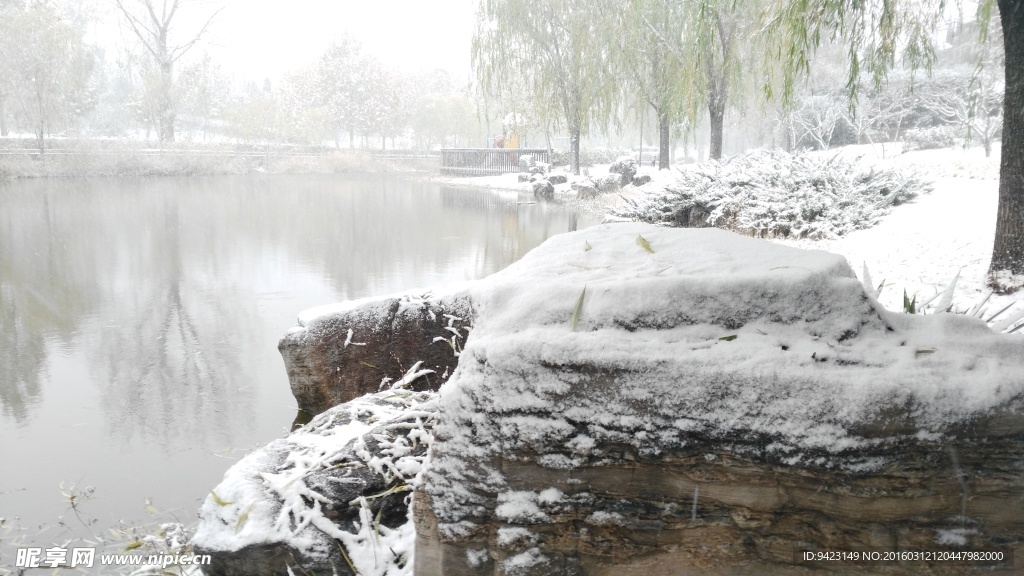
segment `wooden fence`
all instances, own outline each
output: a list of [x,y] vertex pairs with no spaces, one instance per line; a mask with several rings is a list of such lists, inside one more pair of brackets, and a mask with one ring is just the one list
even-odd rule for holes
[[549,163],[549,151],[545,149],[534,149],[520,148],[514,149],[492,148],[451,148],[441,150],[441,172],[446,174],[467,175],[492,175],[516,172],[520,172],[519,159],[523,156],[532,156],[536,162]]

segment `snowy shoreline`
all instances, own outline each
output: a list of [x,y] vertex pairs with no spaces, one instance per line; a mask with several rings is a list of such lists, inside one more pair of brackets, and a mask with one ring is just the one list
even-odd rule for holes
[[[981,148],[951,148],[906,152],[890,144],[849,146],[818,153],[847,158],[861,158],[877,167],[896,167],[914,170],[922,177],[935,183],[932,191],[894,209],[878,225],[837,238],[815,240],[774,238],[768,240],[789,246],[830,251],[844,256],[862,281],[865,268],[874,280],[874,287],[884,284],[877,300],[886,308],[895,311],[903,310],[903,291],[920,303],[941,292],[956,279],[953,303],[955,310],[965,311],[982,301],[990,292],[986,285],[994,232],[1000,157],[998,146],[987,159]],[[614,220],[613,212],[624,205],[624,198],[637,199],[644,195],[644,189],[628,186],[617,192],[580,200],[570,187],[572,182],[584,177],[569,175],[569,183],[556,185],[553,201]],[[466,178],[435,176],[430,180],[447,185],[530,192],[530,183],[518,183],[516,173],[504,175]],[[1024,302],[1019,295],[991,295],[985,305],[991,313],[1010,305],[1004,317],[1024,311]],[[637,174],[650,174],[656,182],[670,180],[677,169],[688,169],[694,165],[682,165],[668,172],[641,166]],[[588,168],[590,174],[602,175],[607,169],[606,164]]]
[[268,173],[279,174],[322,174],[368,172],[411,172],[422,168],[420,158],[398,159],[378,158],[364,151],[276,148],[268,150],[246,145],[185,142],[158,147],[142,142],[98,140],[69,140],[65,142],[51,142],[43,155],[35,148],[0,140],[0,182],[34,178],[82,178],[105,177],[233,175]]

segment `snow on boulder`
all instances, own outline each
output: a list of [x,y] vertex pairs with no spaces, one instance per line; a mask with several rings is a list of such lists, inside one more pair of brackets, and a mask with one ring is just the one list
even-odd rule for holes
[[420,473],[432,438],[431,428],[436,408],[436,392],[415,392],[397,387],[329,409],[283,440],[277,440],[243,458],[226,473],[222,482],[211,491],[201,508],[198,528],[191,542],[197,554],[210,554],[211,564],[202,568],[205,576],[287,576],[291,574],[326,574],[374,576],[397,576],[411,573],[414,535],[409,516],[409,499],[414,481]]
[[532,188],[534,195],[543,198],[552,198],[554,194],[554,187],[550,181],[544,178],[539,178],[532,181]]
[[610,165],[608,173],[620,175],[620,186],[624,186],[631,183],[638,170],[638,166],[636,158],[629,156],[618,157],[615,162]]
[[[834,565],[806,563],[795,552],[802,549],[948,550],[954,533],[959,549],[1018,547],[1024,536],[1024,417],[1024,346],[1019,338],[994,334],[980,321],[950,315],[912,316],[888,313],[867,295],[842,256],[795,249],[715,229],[671,229],[642,224],[612,224],[556,236],[513,265],[468,289],[475,313],[473,333],[450,380],[442,387],[431,460],[415,496],[416,574],[791,574],[837,569]],[[939,562],[843,566],[844,573],[960,574],[975,568]]]

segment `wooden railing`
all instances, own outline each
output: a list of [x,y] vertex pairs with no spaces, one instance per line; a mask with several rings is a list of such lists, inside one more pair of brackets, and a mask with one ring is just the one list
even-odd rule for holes
[[549,163],[549,151],[545,149],[534,149],[520,148],[514,149],[492,148],[450,148],[441,150],[441,164],[440,169],[442,173],[461,175],[491,175],[508,173],[520,171],[519,159],[523,156],[532,156],[536,162]]

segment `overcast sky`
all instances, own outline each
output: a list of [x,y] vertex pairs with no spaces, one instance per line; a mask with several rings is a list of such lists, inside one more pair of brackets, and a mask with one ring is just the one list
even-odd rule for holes
[[234,70],[246,80],[262,81],[264,77],[279,79],[282,73],[311,63],[336,39],[347,33],[359,40],[366,50],[375,54],[383,61],[411,70],[443,68],[453,71],[453,78],[462,79],[469,75],[470,45],[475,15],[476,0],[227,0],[212,29],[210,52],[225,68]]

